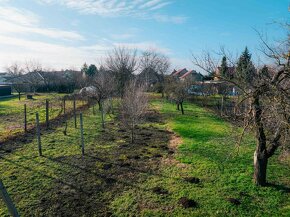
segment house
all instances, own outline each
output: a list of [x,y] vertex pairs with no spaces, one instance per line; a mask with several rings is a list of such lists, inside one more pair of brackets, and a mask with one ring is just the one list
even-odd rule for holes
[[199,73],[194,70],[189,70],[189,71],[185,73],[185,74],[180,77],[179,76],[180,80],[185,80],[196,81],[194,82],[198,81],[202,81],[204,80],[204,76],[200,73]]
[[[221,80],[221,71],[220,73],[221,67],[218,67],[215,73],[214,78],[215,81]],[[233,66],[234,67],[228,67],[228,78],[233,78],[235,73],[235,69],[237,69]]]
[[195,95],[211,95],[220,94],[224,95],[233,96],[239,95],[238,88],[234,86],[234,85],[228,82],[224,81],[219,81],[221,80],[215,81],[216,80],[212,80],[210,81],[196,82],[194,85],[193,84],[189,90],[189,93]]
[[174,70],[171,74],[171,75],[179,78],[180,77],[187,73],[189,71],[185,68],[181,69],[180,69],[176,71],[174,68]]
[[138,80],[142,82],[144,82],[150,86],[150,87],[156,84],[162,80],[162,76],[160,75],[156,72],[152,70],[144,70],[139,74],[137,76]]
[[193,82],[199,81],[203,81],[204,80],[204,76],[200,73],[199,73],[194,70],[189,70],[189,72],[186,68],[182,68],[184,69],[174,70],[171,74],[171,76],[173,76],[183,81],[185,80],[189,80]]

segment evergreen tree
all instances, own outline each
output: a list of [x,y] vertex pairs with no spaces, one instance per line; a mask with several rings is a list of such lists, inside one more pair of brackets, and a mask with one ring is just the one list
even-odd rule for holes
[[86,75],[90,77],[92,77],[97,74],[98,70],[96,66],[93,64],[91,64],[88,69]]
[[221,65],[220,68],[220,76],[224,78],[229,78],[229,74],[227,62],[226,56],[225,55],[222,59]]
[[261,78],[270,78],[270,75],[268,67],[265,65],[264,65],[262,69],[261,69],[259,74]]
[[256,74],[256,70],[251,60],[251,55],[249,52],[248,48],[246,47],[244,51],[239,58],[237,65],[236,72],[236,78],[242,82],[246,85],[248,85],[252,84],[253,79]]

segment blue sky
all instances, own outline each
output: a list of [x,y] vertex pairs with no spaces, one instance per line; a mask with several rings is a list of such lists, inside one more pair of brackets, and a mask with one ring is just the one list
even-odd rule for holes
[[171,59],[173,68],[193,68],[191,61],[191,52],[198,54],[203,50],[217,50],[221,45],[234,52],[241,52],[247,45],[254,56],[260,43],[257,34],[253,29],[266,33],[269,41],[274,41],[285,36],[285,31],[272,23],[289,21],[288,0],[82,0],[0,0],[0,71],[12,63],[17,61],[21,63],[31,60],[38,61],[45,67],[56,69],[69,68],[78,68],[85,62],[99,64],[108,51],[115,46],[126,46],[130,48],[136,48],[142,51],[148,48],[155,49],[168,55]]

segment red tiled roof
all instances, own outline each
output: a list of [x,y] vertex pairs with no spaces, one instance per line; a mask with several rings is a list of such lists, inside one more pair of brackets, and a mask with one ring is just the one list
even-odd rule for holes
[[178,75],[181,71],[186,70],[184,67],[183,69],[179,69],[178,71],[173,74],[173,76]]
[[189,70],[189,71],[185,73],[185,74],[180,77],[181,78],[185,78],[186,77],[194,71],[195,70]]

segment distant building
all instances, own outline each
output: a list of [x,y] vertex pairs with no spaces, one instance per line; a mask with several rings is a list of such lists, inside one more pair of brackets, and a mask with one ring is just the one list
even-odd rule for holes
[[139,75],[138,73],[137,77],[140,82],[144,82],[150,86],[152,86],[156,84],[162,80],[162,76],[155,72],[156,71],[150,70],[146,70],[142,71]]
[[180,77],[187,73],[189,71],[185,68],[177,70],[173,69],[175,70],[170,74],[173,76],[175,76],[179,78]]
[[189,72],[186,68],[182,68],[184,69],[174,70],[171,74],[171,76],[173,76],[183,81],[185,80],[189,80],[193,82],[199,82],[204,80],[204,76],[200,73],[199,73],[194,70],[189,70]]
[[[228,78],[233,78],[235,74],[235,69],[237,69],[233,66],[234,67],[228,67],[228,73],[227,71],[228,75]],[[220,73],[221,67],[218,67],[215,73],[214,80],[219,81],[217,80],[221,80],[221,71]]]
[[196,81],[194,82],[199,81],[197,82],[202,81],[203,81],[204,77],[201,73],[199,73],[194,70],[191,70],[189,71],[180,77],[181,80],[185,80],[187,79],[191,81]]
[[11,77],[8,73],[2,72],[0,72],[0,85],[6,84],[10,84],[10,82],[6,81]]
[[12,94],[12,90],[11,85],[0,84],[0,97],[7,96],[11,95]]

